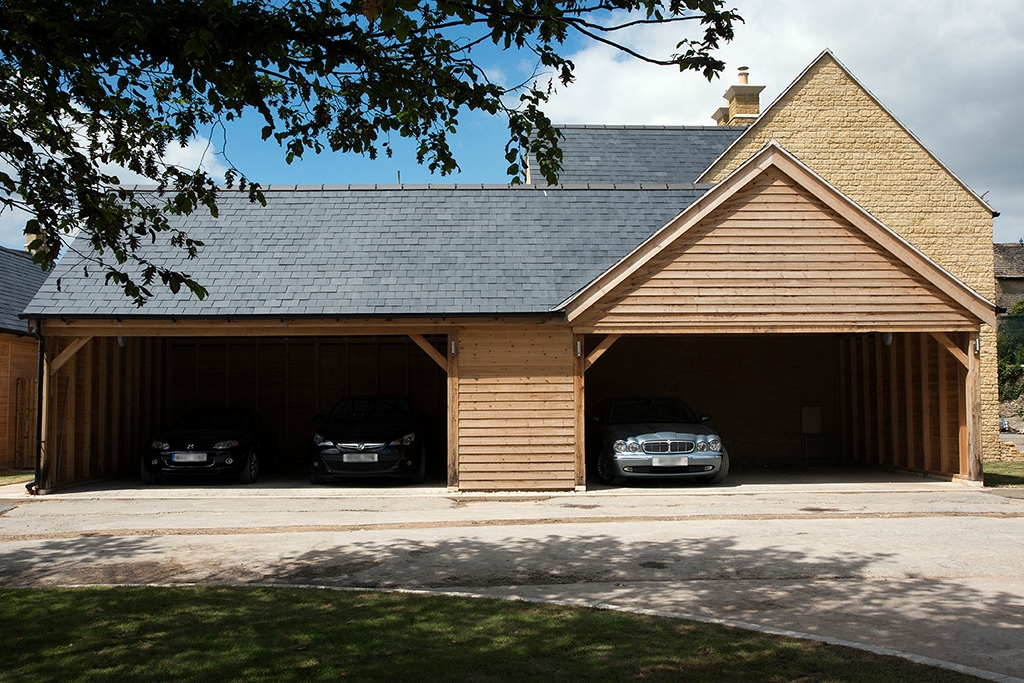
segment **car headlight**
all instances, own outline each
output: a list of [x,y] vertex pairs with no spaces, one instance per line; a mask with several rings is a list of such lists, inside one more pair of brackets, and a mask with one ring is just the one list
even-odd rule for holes
[[698,451],[706,451],[710,448],[708,442],[704,441],[699,441],[695,444]]
[[626,444],[623,440],[618,440],[613,444],[613,448],[616,453],[621,453],[626,452],[627,448]]
[[326,439],[317,433],[314,433],[313,438],[313,443],[318,446],[326,446],[330,447],[336,445],[331,441]]
[[226,440],[218,442],[214,445],[214,450],[225,450],[233,448],[239,445],[237,440]]
[[709,449],[712,451],[721,451],[721,443],[718,439],[714,439],[709,442]]
[[167,442],[154,440],[150,445],[153,450],[161,451],[170,449],[170,444]]
[[415,433],[409,433],[401,438],[390,442],[389,446],[410,445],[415,439]]
[[634,441],[628,443],[628,449],[631,453],[635,453],[640,451],[640,444]]

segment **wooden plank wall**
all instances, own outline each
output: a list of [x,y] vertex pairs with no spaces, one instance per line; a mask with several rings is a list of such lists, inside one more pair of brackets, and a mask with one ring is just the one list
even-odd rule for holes
[[[445,372],[406,336],[335,338],[175,338],[167,341],[166,382],[168,399],[161,419],[169,424],[187,409],[220,406],[246,407],[257,410],[278,434],[281,461],[305,464],[308,443],[314,427],[313,415],[326,412],[345,395],[409,395],[417,412],[430,416],[432,425],[428,450],[429,469],[433,475],[443,474],[445,468],[447,401]],[[437,349],[444,349],[445,337],[428,337]]]
[[855,331],[891,325],[906,329],[971,329],[971,316],[959,306],[794,182],[775,170],[770,169],[611,292],[574,324],[600,332],[642,332],[653,324],[676,332]]
[[573,489],[576,483],[576,429],[574,336],[568,328],[501,328],[493,329],[464,329],[459,332],[457,397],[458,403],[457,481],[460,490],[543,489]]
[[[840,457],[847,462],[947,475],[961,474],[961,440],[966,438],[966,410],[964,400],[964,371],[954,357],[926,333],[895,333],[889,346],[884,345],[880,334],[842,336],[837,338],[837,364],[840,429]],[[953,341],[963,347],[963,340],[956,334],[950,334]]]
[[14,453],[14,468],[19,469],[34,469],[36,450],[38,398],[38,382],[37,377],[31,378],[20,378],[16,380],[16,405],[15,420],[16,418]]
[[[19,416],[18,385],[27,381],[33,382],[37,375],[38,344],[34,337],[0,334],[0,470],[32,467],[34,463],[34,456],[26,462],[19,447],[26,437],[25,415]],[[32,437],[35,433],[35,423],[30,426]]]
[[[137,472],[140,446],[159,429],[159,420],[163,397],[162,340],[147,338],[125,338],[123,347],[113,338],[93,338],[80,349],[70,361],[51,377],[48,410],[52,417],[46,440],[46,456],[43,463],[44,477],[48,488],[94,477]],[[47,338],[47,352],[50,359],[56,358],[73,340],[69,338]]]

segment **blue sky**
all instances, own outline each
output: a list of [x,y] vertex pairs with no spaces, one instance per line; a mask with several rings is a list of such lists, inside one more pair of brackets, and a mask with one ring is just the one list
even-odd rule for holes
[[[747,21],[737,27],[737,38],[719,52],[728,65],[722,79],[709,83],[699,75],[644,64],[601,46],[576,42],[565,46],[577,66],[577,82],[558,92],[546,110],[554,121],[564,123],[711,125],[710,115],[722,104],[721,94],[735,79],[736,66],[750,66],[751,82],[766,85],[761,104],[768,105],[826,46],[944,163],[1002,214],[995,222],[995,242],[1024,239],[1024,131],[1018,122],[1024,107],[1024,4],[1016,0],[989,0],[983,4],[949,0],[771,0],[735,0],[734,4]],[[506,133],[504,120],[466,112],[453,144],[462,172],[453,176],[432,175],[416,163],[413,145],[396,142],[395,158],[372,161],[352,154],[313,154],[288,166],[278,145],[260,140],[261,121],[255,116],[228,131],[226,152],[233,163],[261,184],[395,184],[400,170],[402,183],[507,183],[503,151]],[[691,27],[681,26],[636,29],[624,38],[629,45],[657,57],[670,54],[682,31],[693,36]],[[482,57],[494,78],[514,80],[528,73],[533,64],[520,54],[491,51]],[[208,138],[174,153],[187,163],[205,159],[214,171],[220,161],[211,151],[222,152],[222,134],[211,130]],[[21,246],[19,217],[0,215],[0,244]]]

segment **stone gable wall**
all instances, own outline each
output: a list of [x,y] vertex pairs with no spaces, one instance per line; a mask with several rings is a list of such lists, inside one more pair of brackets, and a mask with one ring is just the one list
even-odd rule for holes
[[[996,297],[993,270],[992,217],[989,211],[973,196],[851,78],[831,56],[826,54],[720,159],[702,177],[699,182],[719,182],[772,139],[943,268],[990,301]],[[983,446],[986,457],[994,457],[1000,450],[998,435],[998,401],[995,330],[983,325],[981,331]]]

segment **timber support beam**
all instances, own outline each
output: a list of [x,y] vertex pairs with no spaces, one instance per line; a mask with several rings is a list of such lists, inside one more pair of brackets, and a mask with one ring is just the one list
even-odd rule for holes
[[608,334],[586,358],[584,364],[584,372],[590,368],[621,336],[620,334]]

